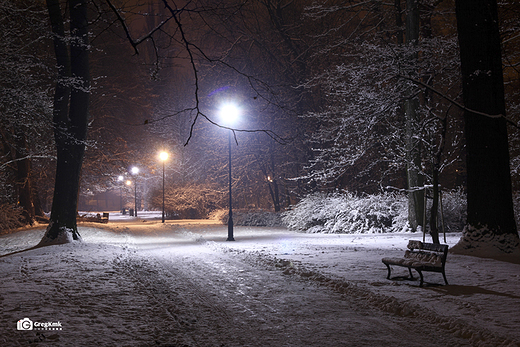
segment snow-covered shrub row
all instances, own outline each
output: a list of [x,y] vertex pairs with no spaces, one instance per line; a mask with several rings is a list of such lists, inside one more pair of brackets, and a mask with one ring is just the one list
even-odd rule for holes
[[[281,214],[275,212],[263,210],[233,210],[233,224],[237,226],[255,226],[278,227],[283,226],[281,218]],[[228,219],[228,210],[223,209],[214,212],[211,217],[212,219],[216,219],[227,225]]]
[[407,200],[405,195],[387,192],[375,195],[358,196],[350,192],[336,192],[331,194],[321,193],[311,194],[302,200],[289,211],[285,212],[282,218],[285,225],[291,229],[312,233],[374,233],[407,231],[409,229],[407,218]]
[[[409,231],[408,218],[408,203],[406,195],[398,193],[389,192],[373,195],[358,196],[350,192],[336,192],[331,194],[323,193],[317,193],[307,196],[290,210],[284,213],[282,218],[285,225],[291,229],[312,233],[376,233]],[[463,230],[466,220],[466,196],[462,189],[458,189],[444,193],[442,203],[445,228],[445,232],[455,232]],[[429,200],[427,214],[430,215],[431,200]],[[426,221],[429,223],[429,216]]]
[[22,209],[11,204],[0,204],[0,234],[7,232],[12,229],[24,226],[24,223],[21,222],[23,218],[22,214],[23,210]]

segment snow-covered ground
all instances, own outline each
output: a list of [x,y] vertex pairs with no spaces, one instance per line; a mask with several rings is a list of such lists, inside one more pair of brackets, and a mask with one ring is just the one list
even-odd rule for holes
[[[366,234],[362,235],[300,234],[281,228],[235,227],[235,242],[226,242],[227,227],[207,221],[168,221],[164,225],[157,220],[160,215],[142,215],[137,219],[112,213],[108,224],[81,224],[80,232],[85,242],[53,246],[20,252],[37,244],[45,231],[41,227],[0,236],[0,328],[0,346],[46,345],[51,346],[409,346],[520,346],[520,264],[460,255],[449,254],[446,269],[449,285],[444,285],[441,274],[425,272],[425,286],[421,288],[417,280],[387,280],[382,257],[402,255],[409,239],[423,240],[420,234]],[[26,318],[32,321],[32,330],[17,330],[17,322]],[[446,242],[451,246],[459,240],[460,234],[448,234]],[[391,275],[406,275],[407,269],[396,268]]]

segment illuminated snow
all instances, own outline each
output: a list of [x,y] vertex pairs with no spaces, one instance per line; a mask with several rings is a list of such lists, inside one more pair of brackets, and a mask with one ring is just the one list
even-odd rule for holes
[[[402,255],[409,239],[422,239],[422,235],[409,233],[372,235],[298,234],[281,228],[235,227],[235,242],[226,242],[227,227],[207,221],[184,221],[161,223],[142,213],[138,219],[111,214],[110,224],[83,224],[79,231],[85,242],[51,246],[0,257],[0,302],[3,314],[0,319],[0,346],[21,346],[44,340],[50,345],[207,346],[330,346],[351,345],[362,346],[515,345],[519,344],[520,264],[449,253],[446,270],[449,286],[428,284],[420,288],[417,281],[387,280],[382,257]],[[45,231],[43,227],[0,236],[0,252],[5,255],[37,245]],[[17,331],[17,322],[25,318],[40,322],[61,322],[61,331]],[[442,275],[425,272],[426,282],[443,284]],[[455,245],[462,235],[453,233],[446,238],[450,246]],[[396,275],[408,273],[404,270],[393,269]]]

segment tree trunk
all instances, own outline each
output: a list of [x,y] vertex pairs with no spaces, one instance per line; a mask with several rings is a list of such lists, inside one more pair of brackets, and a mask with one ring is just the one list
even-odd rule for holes
[[461,239],[455,249],[459,251],[478,249],[483,256],[497,249],[507,253],[518,250],[519,240],[513,209],[506,121],[504,117],[490,117],[470,112],[472,110],[490,115],[505,115],[505,107],[500,40],[496,0],[456,0],[456,11],[461,63],[464,106],[469,109],[464,112],[467,159],[467,223]]
[[[68,0],[68,6],[70,13],[70,31],[75,40],[71,40],[70,55],[65,41],[64,20],[61,14],[59,0],[47,0],[48,11],[54,35],[54,45],[59,75],[55,91],[53,119],[57,156],[56,179],[50,221],[49,225],[40,245],[46,244],[65,243],[81,239],[77,229],[76,219],[80,177],[86,139],[90,82],[89,80],[87,2],[83,0]],[[73,89],[69,87],[70,83],[67,79],[73,77],[75,82]]]
[[434,243],[440,244],[439,237],[438,219],[439,203],[439,176],[441,161],[442,154],[445,146],[445,142],[447,129],[447,116],[441,120],[441,126],[440,139],[439,144],[437,150],[434,154],[433,159],[432,181],[433,189],[432,203],[430,219],[430,234]]
[[[424,190],[420,189],[424,184],[424,180],[421,174],[421,149],[420,142],[415,139],[417,132],[416,126],[418,122],[417,110],[419,106],[419,101],[410,87],[410,99],[405,101],[404,106],[406,129],[407,173],[407,182],[409,191],[408,196],[408,204],[409,210],[408,217],[410,226],[414,231],[420,226],[424,227]],[[406,0],[406,43],[411,50],[417,45],[419,37],[419,14],[417,0]],[[414,51],[405,57],[409,71],[407,72],[411,77],[418,74],[413,70],[416,65],[417,55]]]
[[17,161],[16,164],[16,182],[18,197],[18,205],[23,208],[23,222],[26,224],[33,224],[35,216],[35,210],[33,201],[32,186],[30,177],[31,167],[31,163],[26,154],[27,144],[25,135],[22,130],[18,129],[15,135],[15,156]]
[[440,244],[439,236],[438,223],[437,224],[438,218],[439,194],[439,172],[438,167],[434,167],[432,176],[432,182],[433,186],[432,191],[433,191],[431,212],[430,219],[430,234],[432,238],[433,243]]
[[417,132],[416,130],[417,118],[416,110],[418,106],[418,99],[413,99],[405,101],[406,134],[407,168],[407,183],[409,191],[408,196],[408,216],[410,227],[415,231],[419,226],[424,227],[424,189],[422,189],[424,182],[423,176],[420,174],[421,166],[421,161],[420,144],[414,137]]
[[275,212],[279,212],[281,209],[279,195],[279,190],[277,182],[275,179],[271,179],[273,180],[268,182],[269,191],[273,202]]

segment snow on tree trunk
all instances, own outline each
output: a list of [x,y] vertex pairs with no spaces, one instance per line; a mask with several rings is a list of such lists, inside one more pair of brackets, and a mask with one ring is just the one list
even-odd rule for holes
[[66,243],[76,240],[81,240],[76,224],[77,206],[81,168],[85,149],[88,115],[89,91],[90,84],[89,80],[87,2],[80,0],[68,0],[68,6],[70,13],[70,31],[75,40],[70,40],[70,55],[65,39],[64,20],[61,14],[61,8],[58,0],[48,0],[47,4],[54,37],[54,44],[59,74],[55,92],[53,117],[55,138],[57,149],[57,162],[55,186],[50,222],[46,232],[39,245]]
[[[505,105],[500,41],[496,0],[456,0],[456,11],[461,63],[464,105],[467,109],[464,113],[467,156],[467,223],[464,229],[462,238],[453,250],[460,253],[470,253],[483,256],[492,256],[498,252],[512,253],[517,251],[520,255],[518,234],[513,211],[512,194],[509,160],[508,139],[505,116]],[[499,117],[490,117],[470,111],[472,110],[489,115],[502,115]]]

